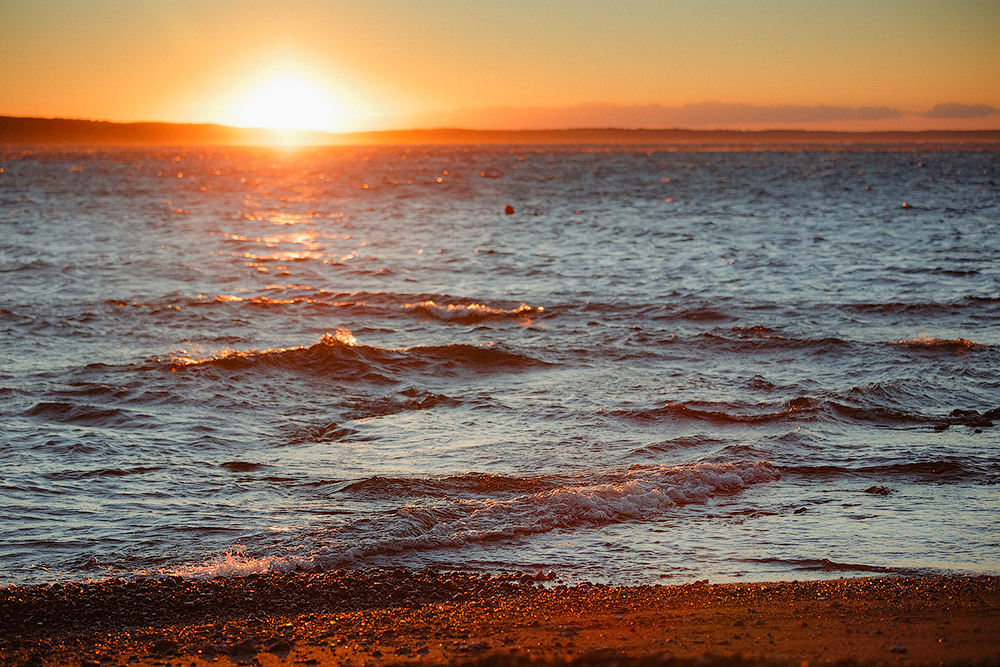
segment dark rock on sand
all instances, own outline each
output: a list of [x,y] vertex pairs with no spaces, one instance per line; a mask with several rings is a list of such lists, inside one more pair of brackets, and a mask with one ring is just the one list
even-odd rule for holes
[[151,653],[162,656],[173,655],[178,651],[179,646],[175,641],[164,639],[162,639],[155,642],[150,649]]
[[266,650],[270,653],[275,655],[283,660],[285,659],[292,650],[293,647],[291,643],[284,639],[279,639],[268,646]]
[[257,656],[258,650],[256,644],[251,640],[247,639],[239,642],[230,647],[229,656],[235,661],[249,660]]

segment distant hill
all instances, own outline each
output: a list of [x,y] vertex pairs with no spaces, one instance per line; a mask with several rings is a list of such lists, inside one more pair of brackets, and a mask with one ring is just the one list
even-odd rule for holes
[[840,146],[856,144],[875,145],[898,144],[975,145],[1000,149],[1000,131],[869,132],[865,133],[785,130],[751,131],[718,130],[585,128],[581,129],[501,131],[454,129],[434,129],[382,131],[336,135],[337,143],[368,144],[463,144],[578,145],[677,146],[712,146],[716,147],[818,145]]
[[702,146],[722,149],[742,147],[808,148],[913,144],[930,144],[961,149],[1000,150],[1000,131],[867,132],[690,130],[680,129],[618,129],[612,128],[504,131],[452,129],[418,129],[335,134],[319,131],[279,131],[260,128],[239,128],[213,124],[131,123],[66,119],[50,119],[0,116],[0,146],[116,146],[269,145],[279,143],[292,143],[304,145],[480,144],[507,145],[545,145]]
[[67,119],[50,119],[0,116],[0,145],[124,146],[133,145],[259,145],[276,143],[283,136],[295,137],[297,143],[330,144],[334,136],[324,132],[312,131],[282,133],[274,130],[240,128],[210,124],[180,124],[153,122],[129,123]]

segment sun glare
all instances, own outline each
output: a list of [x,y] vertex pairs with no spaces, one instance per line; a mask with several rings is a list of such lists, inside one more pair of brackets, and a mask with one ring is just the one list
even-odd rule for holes
[[322,130],[334,132],[344,131],[344,127],[350,116],[350,109],[328,88],[308,77],[294,72],[277,72],[266,77],[236,96],[227,115],[226,124],[244,127],[256,127],[286,130]]

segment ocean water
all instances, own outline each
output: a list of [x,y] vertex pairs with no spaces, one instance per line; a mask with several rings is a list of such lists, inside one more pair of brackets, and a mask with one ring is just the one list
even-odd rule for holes
[[0,163],[0,585],[175,574],[199,578],[298,568],[433,567],[491,572],[553,572],[561,582],[664,583],[743,581],[923,573],[1000,573],[1000,153],[912,150],[855,152],[692,152],[412,146],[375,148],[5,151]]

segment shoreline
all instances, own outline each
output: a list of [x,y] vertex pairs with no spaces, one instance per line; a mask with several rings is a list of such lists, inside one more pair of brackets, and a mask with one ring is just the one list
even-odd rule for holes
[[1000,664],[1000,578],[991,576],[862,578],[796,582],[613,587],[601,585],[552,586],[543,574],[492,577],[453,572],[376,569],[263,574],[210,580],[156,579],[0,588],[0,665],[101,665],[279,665],[284,664],[374,666],[404,664],[469,665],[590,664],[812,665],[829,663],[885,665]]

